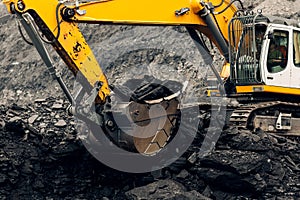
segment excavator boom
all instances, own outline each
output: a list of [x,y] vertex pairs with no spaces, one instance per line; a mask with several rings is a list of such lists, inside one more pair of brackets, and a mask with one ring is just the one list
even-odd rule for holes
[[163,0],[165,1],[157,0],[142,2],[135,0],[116,0],[92,1],[88,2],[84,1],[64,1],[60,3],[56,0],[47,0],[42,3],[34,0],[2,0],[6,5],[9,12],[18,14],[22,19],[26,13],[32,17],[39,28],[70,69],[76,75],[79,71],[86,80],[85,81],[92,89],[98,81],[102,84],[99,93],[98,102],[104,102],[110,92],[108,82],[91,50],[78,27],[78,23],[98,23],[121,24],[154,25],[178,25],[191,27],[205,34],[209,39],[215,43],[228,61],[228,46],[227,48],[228,34],[227,27],[230,20],[233,17],[237,10],[233,4],[226,0],[222,1],[221,4],[219,0],[211,1],[181,0],[175,1]]

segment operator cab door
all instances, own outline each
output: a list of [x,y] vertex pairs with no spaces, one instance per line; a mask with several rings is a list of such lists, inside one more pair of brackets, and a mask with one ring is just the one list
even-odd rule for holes
[[291,42],[293,46],[292,45],[291,58],[292,58],[290,63],[291,63],[292,68],[291,75],[291,87],[293,87],[300,88],[300,29],[298,28],[299,29],[294,29],[292,35],[292,42]]
[[[266,85],[274,86],[287,87],[291,87],[291,73],[292,71],[289,57],[291,56],[290,51],[291,53],[291,34],[292,30],[286,26],[282,25],[274,25],[274,24],[268,28],[266,38],[267,36],[266,42],[265,40],[264,48],[262,48],[261,56],[262,60],[261,61],[261,65],[263,69],[263,79]],[[298,81],[299,82],[300,78]]]

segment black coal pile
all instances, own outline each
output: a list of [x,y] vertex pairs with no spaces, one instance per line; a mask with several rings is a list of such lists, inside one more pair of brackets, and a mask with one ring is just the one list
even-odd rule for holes
[[[261,132],[254,133],[246,130],[227,129],[222,134],[214,150],[206,157],[182,164],[179,170],[174,171],[172,166],[157,172],[138,174],[131,174],[117,171],[103,165],[89,154],[78,137],[74,124],[73,118],[67,115],[65,110],[68,105],[64,100],[52,98],[36,99],[33,104],[4,106],[0,106],[0,121],[1,131],[0,146],[0,195],[1,199],[122,199],[258,199],[274,198],[283,199],[293,199],[300,198],[300,144],[297,138],[280,136]],[[201,146],[201,138],[193,143],[195,151]],[[200,138],[205,135],[206,130],[199,130]]]
[[210,186],[204,190],[209,190],[210,194],[217,199],[240,198],[257,198],[264,199],[268,198],[291,199],[295,199],[300,197],[300,158],[299,160],[300,147],[299,138],[291,138],[260,132],[253,132],[246,130],[237,130],[233,128],[224,131],[216,146],[216,148],[211,154],[197,162],[195,166],[191,167],[190,173],[197,176],[201,180]]
[[13,105],[8,107],[4,106],[0,106],[0,131],[1,135],[0,142],[0,199],[97,199],[106,198],[125,199],[124,195],[126,191],[137,186],[153,181],[150,176],[141,174],[128,174],[119,172],[105,166],[91,156],[82,145],[81,140],[77,138],[73,120],[66,113],[65,109],[68,104],[59,99],[49,98],[47,99],[37,99],[34,104],[25,106]]

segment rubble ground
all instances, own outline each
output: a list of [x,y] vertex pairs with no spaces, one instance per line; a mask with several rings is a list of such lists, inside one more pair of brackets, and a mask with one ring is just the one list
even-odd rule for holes
[[[1,199],[9,198],[18,199],[99,199],[103,198],[116,199],[189,199],[234,199],[238,198],[263,199],[275,197],[284,199],[300,198],[300,147],[299,138],[289,138],[261,132],[253,133],[247,130],[228,129],[223,132],[213,152],[207,156],[197,160],[194,164],[187,163],[180,170],[175,172],[170,168],[166,168],[167,171],[158,176],[152,173],[132,174],[117,171],[103,165],[89,154],[77,136],[73,118],[67,115],[65,110],[68,104],[65,100],[54,98],[36,99],[34,103],[25,105],[0,106],[0,112],[1,126],[0,131],[1,135],[0,144],[0,183],[1,187],[0,194]],[[199,134],[205,136],[206,130],[201,130]],[[200,147],[202,141],[198,140],[196,146]]]

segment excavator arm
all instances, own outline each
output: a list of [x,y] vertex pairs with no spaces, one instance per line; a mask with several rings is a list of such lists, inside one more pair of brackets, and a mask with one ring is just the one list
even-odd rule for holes
[[86,42],[81,32],[78,27],[78,23],[97,23],[120,24],[155,25],[178,25],[190,27],[203,33],[212,41],[213,41],[228,61],[228,52],[227,48],[228,34],[228,23],[237,10],[233,4],[226,0],[202,1],[190,0],[179,0],[175,1],[163,0],[142,1],[136,0],[111,0],[89,1],[64,1],[60,3],[56,0],[49,0],[41,2],[34,0],[3,0],[7,7],[9,12],[16,13],[21,17],[27,13],[32,17],[42,33],[52,45],[65,62],[75,76],[79,72],[81,73],[90,87],[94,87],[97,82],[101,82],[101,87],[99,91],[99,101],[104,102],[109,93],[109,84],[89,46]]

